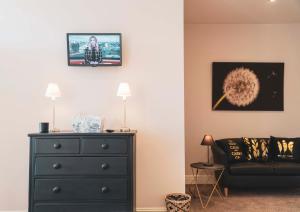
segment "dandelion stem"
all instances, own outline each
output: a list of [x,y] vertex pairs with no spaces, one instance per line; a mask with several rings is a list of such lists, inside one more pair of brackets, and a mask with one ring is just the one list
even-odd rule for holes
[[216,103],[213,108],[213,110],[215,110],[223,100],[227,95],[229,93],[225,93]]

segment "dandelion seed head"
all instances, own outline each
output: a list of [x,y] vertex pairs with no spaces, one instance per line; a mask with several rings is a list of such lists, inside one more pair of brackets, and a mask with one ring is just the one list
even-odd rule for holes
[[226,98],[230,103],[239,107],[244,107],[250,104],[257,98],[260,88],[259,80],[253,71],[247,68],[241,67],[238,68],[233,70],[226,76],[226,77],[223,84],[223,92],[227,94]]

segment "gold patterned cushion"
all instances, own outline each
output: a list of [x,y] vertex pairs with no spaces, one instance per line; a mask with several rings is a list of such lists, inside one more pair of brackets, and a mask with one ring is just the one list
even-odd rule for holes
[[300,156],[297,150],[299,146],[298,144],[300,143],[300,138],[281,138],[271,137],[274,149],[274,158],[275,160],[284,161],[293,161],[297,160]]
[[246,146],[246,160],[251,161],[268,161],[270,158],[269,154],[270,152],[270,139],[268,138],[249,138],[245,137],[244,136],[243,141]]

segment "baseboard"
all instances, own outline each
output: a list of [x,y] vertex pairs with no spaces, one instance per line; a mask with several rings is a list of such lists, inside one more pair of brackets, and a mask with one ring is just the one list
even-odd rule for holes
[[[165,212],[167,211],[165,207],[160,207],[162,208],[138,208],[137,207],[136,212]],[[0,212],[27,212],[27,210],[0,210]]]
[[162,208],[138,208],[137,207],[136,212],[166,212],[167,211],[165,207],[160,207]]
[[27,210],[0,210],[0,212],[27,212]]
[[[215,182],[215,178],[214,175],[205,175],[201,174],[203,175],[198,175],[197,180],[197,184],[211,184]],[[186,175],[185,178],[185,184],[195,184],[193,175]]]

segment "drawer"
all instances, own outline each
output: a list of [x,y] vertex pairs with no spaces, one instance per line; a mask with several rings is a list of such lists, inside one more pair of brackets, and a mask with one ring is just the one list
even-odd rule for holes
[[87,200],[91,201],[96,200],[127,200],[128,196],[128,183],[126,178],[116,179],[36,179],[34,187],[34,199],[38,201],[69,201]]
[[128,171],[127,162],[127,157],[36,157],[35,170],[35,175],[127,175],[127,169]]
[[64,139],[36,139],[36,145],[35,152],[41,154],[46,153],[44,154],[61,153],[79,153],[79,145],[80,139],[72,138],[68,138]]
[[109,204],[36,204],[34,207],[34,212],[131,212],[130,208],[128,205],[124,205],[113,203]]
[[93,138],[82,138],[81,148],[81,152],[83,153],[90,154],[96,153],[109,154],[126,154],[128,150],[128,138],[116,137],[107,138],[107,137],[97,137]]

